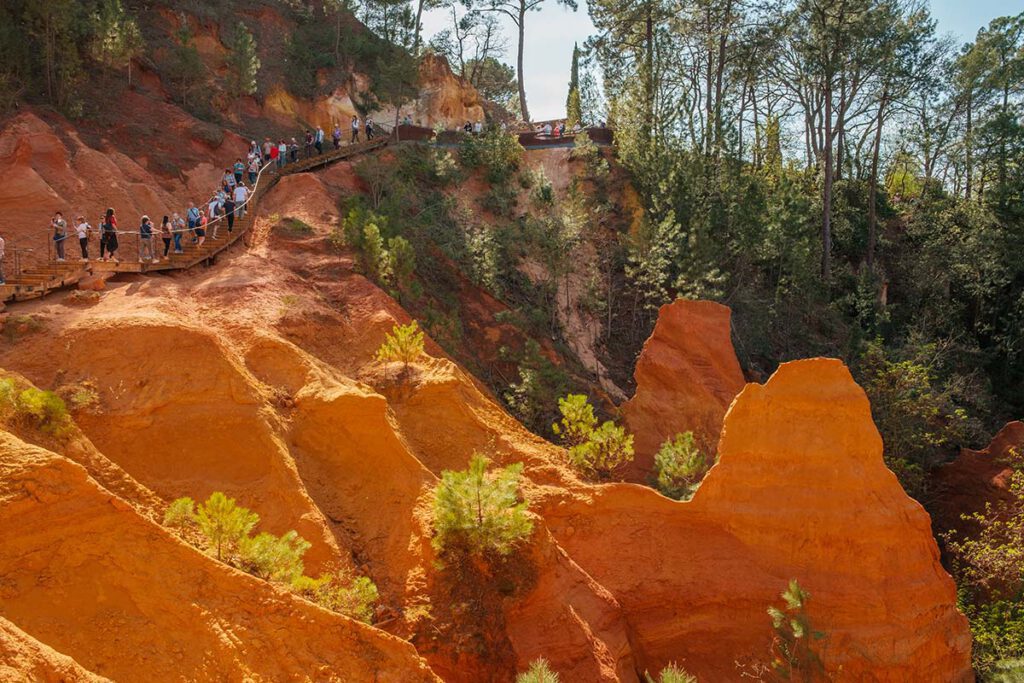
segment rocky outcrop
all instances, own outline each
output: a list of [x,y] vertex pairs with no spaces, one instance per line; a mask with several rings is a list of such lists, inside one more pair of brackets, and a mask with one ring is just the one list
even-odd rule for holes
[[0,432],[0,447],[4,454],[0,480],[0,563],[2,616],[41,641],[75,659],[85,669],[119,680],[282,680],[302,678],[330,681],[438,681],[408,643],[368,626],[324,610],[270,584],[236,571],[190,548],[96,485],[82,468],[54,454]]
[[765,385],[750,384],[739,394],[725,418],[718,461],[690,503],[674,503],[636,486],[603,487],[590,501],[558,506],[545,515],[557,538],[579,565],[618,598],[633,630],[633,643],[639,665],[654,670],[673,660],[709,681],[737,678],[736,661],[764,661],[770,630],[765,607],[774,604],[790,579],[797,579],[811,594],[810,615],[816,627],[829,634],[821,649],[828,671],[850,680],[896,681],[919,680],[971,681],[969,632],[966,620],[957,610],[954,583],[942,568],[924,509],[907,496],[882,461],[882,441],[872,422],[867,397],[839,361],[819,359],[783,364]]
[[622,406],[622,413],[628,430],[634,434],[635,459],[629,474],[632,480],[644,481],[652,469],[654,456],[664,441],[681,432],[692,431],[706,452],[714,451],[726,410],[733,399],[743,387],[744,379],[731,342],[730,327],[731,312],[727,307],[710,301],[694,301],[680,299],[661,307],[655,329],[644,345],[635,368],[636,391],[634,397]]
[[9,683],[104,683],[110,680],[94,674],[86,670],[71,658],[38,641],[22,631],[9,621],[0,616],[0,679]]
[[986,448],[977,451],[964,448],[956,460],[937,469],[932,482],[935,493],[935,501],[930,505],[935,533],[941,534],[951,530],[962,531],[972,531],[976,525],[961,517],[984,511],[988,504],[996,505],[1011,498],[1010,485],[1013,469],[1007,458],[1014,449],[1020,455],[1024,455],[1024,422],[1014,421],[1004,426],[993,438]]

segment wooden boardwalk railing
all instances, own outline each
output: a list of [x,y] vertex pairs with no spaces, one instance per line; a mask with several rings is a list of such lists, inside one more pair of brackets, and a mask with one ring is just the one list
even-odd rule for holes
[[[152,238],[154,252],[162,259],[157,262],[138,262],[139,237],[137,232],[123,231],[119,234],[119,262],[94,260],[83,262],[74,259],[78,244],[76,239],[69,237],[66,251],[72,259],[64,262],[49,261],[46,265],[27,267],[16,273],[12,272],[4,285],[0,285],[0,302],[17,301],[41,297],[52,291],[73,285],[90,274],[103,272],[126,273],[146,273],[187,269],[211,259],[241,239],[254,222],[259,199],[284,176],[319,169],[335,162],[375,150],[388,144],[390,138],[383,137],[370,141],[343,146],[277,169],[273,163],[264,166],[245,208],[244,216],[234,220],[234,229],[229,233],[226,220],[219,220],[208,228],[205,243],[201,246],[192,243],[189,234],[182,235],[182,254],[170,254],[166,259],[162,257],[163,244],[156,228]],[[216,227],[217,239],[212,238]],[[74,234],[69,225],[69,236]]]

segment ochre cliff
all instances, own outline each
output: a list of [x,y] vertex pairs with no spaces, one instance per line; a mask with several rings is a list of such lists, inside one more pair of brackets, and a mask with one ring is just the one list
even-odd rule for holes
[[635,372],[636,390],[634,397],[621,407],[626,427],[635,435],[635,459],[629,475],[632,480],[645,481],[653,466],[654,456],[664,441],[681,432],[692,431],[705,452],[713,453],[726,410],[736,395],[743,387],[744,379],[731,342],[730,310],[723,305],[708,301],[694,301],[680,299],[661,307],[657,322],[637,361]]
[[[764,662],[771,628],[765,610],[794,577],[812,593],[811,617],[829,636],[824,656],[830,670],[857,680],[966,680],[970,677],[967,623],[956,611],[952,582],[938,564],[925,513],[907,497],[881,461],[881,445],[864,395],[837,361],[817,360],[786,364],[764,385],[750,385],[739,394],[724,421],[719,460],[691,503],[674,502],[634,484],[589,485],[573,475],[563,450],[528,432],[495,403],[482,386],[428,339],[426,357],[402,381],[372,358],[386,331],[409,316],[393,299],[353,270],[353,254],[329,247],[337,196],[348,184],[330,173],[290,178],[268,194],[250,243],[220,256],[216,267],[168,276],[114,280],[89,308],[57,297],[18,306],[39,328],[0,337],[0,365],[47,389],[91,381],[99,395],[95,408],[74,414],[80,432],[70,443],[35,443],[0,431],[0,620],[0,647],[17,649],[26,665],[79,677],[215,680],[383,680],[510,681],[536,657],[546,657],[566,681],[635,681],[673,660],[707,680],[736,680],[736,660]],[[219,488],[262,515],[260,530],[297,529],[312,542],[308,571],[345,566],[373,578],[382,592],[374,627],[357,624],[203,555],[152,522],[175,496],[202,497]],[[525,463],[522,491],[536,516],[533,538],[502,567],[439,566],[431,543],[431,491],[444,469],[464,468],[475,450],[502,464]],[[715,399],[712,407],[660,393],[674,408],[649,422],[722,414],[741,382],[728,342],[728,310],[685,301],[668,308],[665,317],[690,321],[666,338],[661,363]],[[300,216],[313,230],[295,234],[277,219]]]
[[652,670],[675,660],[706,680],[727,680],[738,676],[736,663],[764,661],[770,631],[765,606],[774,603],[790,579],[797,579],[812,595],[810,614],[815,626],[829,635],[821,651],[829,671],[841,679],[887,681],[928,680],[971,681],[969,632],[966,620],[956,609],[954,583],[940,565],[926,512],[907,496],[882,460],[882,442],[871,420],[868,400],[840,361],[817,359],[783,364],[765,385],[748,384],[732,405],[724,423],[718,462],[690,503],[674,503],[636,485],[604,486],[588,500],[556,506],[544,511],[555,536],[582,568],[617,596],[632,627],[636,659]]

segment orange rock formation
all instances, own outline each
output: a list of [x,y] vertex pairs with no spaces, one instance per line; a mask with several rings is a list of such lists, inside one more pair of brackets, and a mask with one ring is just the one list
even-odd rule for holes
[[731,342],[730,327],[731,312],[727,307],[710,301],[693,301],[680,299],[661,307],[655,329],[644,345],[635,368],[636,391],[634,397],[621,407],[627,430],[634,434],[635,458],[630,474],[632,480],[644,481],[652,469],[654,456],[664,441],[681,432],[692,431],[706,452],[714,450],[726,410],[737,393],[743,388],[744,380]]

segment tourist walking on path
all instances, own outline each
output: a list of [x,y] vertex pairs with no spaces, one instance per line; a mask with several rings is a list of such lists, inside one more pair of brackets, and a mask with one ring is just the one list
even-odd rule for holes
[[292,137],[288,149],[290,156],[290,163],[297,163],[299,154],[299,146],[296,138]]
[[237,158],[233,166],[233,171],[236,184],[242,181],[244,171],[246,167],[241,158]]
[[305,158],[308,159],[312,157],[312,153],[314,140],[312,132],[308,129],[305,134]]
[[250,184],[255,184],[257,179],[260,168],[260,162],[258,157],[254,157],[251,161],[248,168],[248,172],[249,180]]
[[278,145],[278,155],[277,159],[278,169],[282,169],[287,162],[287,158],[288,146],[284,139],[280,139]]
[[166,215],[164,215],[160,227],[160,235],[164,245],[163,254],[163,259],[168,259],[172,238],[172,226],[170,218]]
[[374,125],[371,119],[367,118],[365,122],[366,140],[368,141],[373,139],[375,134]]
[[265,138],[262,149],[263,155],[263,162],[268,163],[271,159],[271,152],[272,144],[269,138]]
[[275,168],[279,169],[281,165],[279,159],[279,149],[276,144],[272,144],[270,148],[270,163],[274,164]]
[[358,117],[354,116],[351,123],[351,143],[356,143],[358,140],[360,126]]
[[229,194],[226,198],[224,204],[224,213],[227,223],[229,233],[231,233],[233,229],[235,214],[235,203],[233,199],[233,195]]
[[321,126],[318,126],[316,131],[315,138],[315,146],[317,150],[318,155],[321,155],[323,152],[323,145],[325,137],[324,131]]
[[240,184],[235,188],[234,195],[234,213],[239,220],[243,218],[247,209],[246,204],[249,194],[248,188],[244,184]]
[[186,229],[186,225],[184,219],[182,219],[178,213],[173,213],[172,226],[174,249],[174,254],[182,254],[183,252],[181,240],[182,236],[182,232]]
[[340,124],[336,122],[334,128],[332,132],[332,140],[335,150],[340,149],[341,143],[342,134]]
[[154,257],[152,242],[152,236],[153,230],[151,221],[149,217],[145,215],[141,219],[141,223],[139,231],[140,244],[139,249],[139,263],[141,263],[146,259],[152,261]]
[[4,271],[3,263],[5,256],[5,241],[0,235],[0,285],[5,284],[6,281]]
[[91,228],[84,216],[79,216],[76,221],[75,228],[79,242],[81,253],[81,259],[84,263],[89,260],[88,249],[88,234]]
[[199,222],[200,214],[199,209],[195,206],[194,202],[190,202],[187,212],[188,230],[193,236],[193,244],[197,241],[195,234],[195,230]]
[[[111,260],[118,264],[116,253],[119,246],[118,241],[116,216],[113,208],[108,208],[105,214],[101,228],[101,260]],[[105,259],[103,255],[104,247],[108,256]]]
[[57,211],[51,221],[51,226],[53,229],[53,240],[55,244],[57,262],[61,262],[65,261],[65,242],[67,235],[67,224],[63,217],[61,212]]
[[226,169],[222,181],[222,185],[225,187],[230,188],[234,187],[237,183],[233,171],[230,169]]
[[201,247],[204,243],[206,238],[206,230],[208,223],[208,219],[203,210],[199,210],[199,220],[196,227],[195,232],[197,240],[197,244]]

